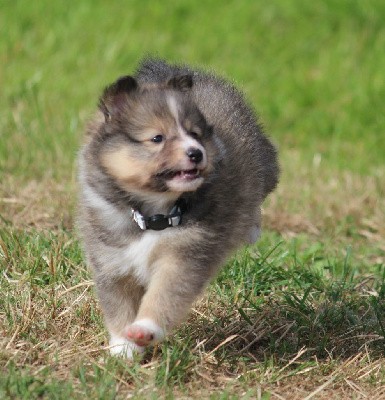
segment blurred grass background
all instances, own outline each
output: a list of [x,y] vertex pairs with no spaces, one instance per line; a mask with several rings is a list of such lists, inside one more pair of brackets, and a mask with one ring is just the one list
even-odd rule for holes
[[330,0],[319,2],[274,0],[269,2],[253,1],[211,1],[203,3],[185,0],[147,1],[83,1],[53,2],[44,0],[34,3],[22,1],[2,2],[0,11],[0,83],[2,90],[0,101],[0,172],[15,174],[25,178],[37,177],[48,174],[67,179],[71,175],[76,150],[84,123],[93,109],[103,87],[120,75],[133,72],[139,60],[146,54],[157,54],[171,61],[180,61],[210,68],[233,80],[243,88],[261,116],[263,122],[284,153],[291,149],[299,150],[304,160],[310,160],[316,155],[336,167],[367,173],[384,161],[385,145],[383,138],[385,123],[383,108],[385,93],[385,29],[384,25],[385,5],[384,1]]

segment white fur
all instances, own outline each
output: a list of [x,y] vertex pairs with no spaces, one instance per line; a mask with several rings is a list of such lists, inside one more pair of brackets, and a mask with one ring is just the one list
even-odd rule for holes
[[133,325],[136,326],[142,327],[152,332],[153,336],[153,341],[151,342],[157,342],[162,340],[165,336],[165,331],[157,324],[151,319],[147,318],[143,318],[134,322]]
[[139,283],[144,286],[148,285],[151,278],[151,272],[149,262],[149,258],[153,249],[157,244],[161,236],[168,234],[163,231],[159,232],[155,231],[145,231],[138,240],[132,241],[127,247],[119,249],[100,244],[98,250],[98,260],[110,275],[112,271],[117,276],[125,276],[132,274],[136,277]]
[[146,285],[149,283],[151,275],[150,274],[148,259],[153,249],[157,244],[163,232],[153,231],[146,231],[139,240],[132,242],[124,251],[123,264],[121,264],[121,272],[125,272],[124,270],[128,265],[132,266],[135,275],[141,284]]
[[185,151],[191,148],[195,148],[201,150],[203,157],[202,162],[201,160],[201,165],[206,166],[207,160],[206,152],[203,146],[197,141],[186,133],[181,124],[179,119],[178,106],[176,99],[172,96],[170,94],[167,98],[167,103],[170,111],[175,120],[177,125],[178,131],[183,141],[183,147]]
[[110,354],[116,356],[121,356],[129,359],[133,358],[134,353],[139,354],[144,351],[144,347],[139,346],[132,342],[127,339],[111,334],[109,345],[110,345]]
[[181,128],[179,120],[178,106],[176,100],[174,96],[167,96],[167,102],[169,109],[171,113],[178,125],[178,128]]

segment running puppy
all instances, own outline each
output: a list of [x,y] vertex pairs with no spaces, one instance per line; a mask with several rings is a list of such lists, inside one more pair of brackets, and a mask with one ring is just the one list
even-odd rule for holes
[[100,99],[98,111],[89,126],[79,157],[79,181],[80,185],[79,226],[83,240],[87,261],[92,268],[97,291],[110,335],[111,353],[131,358],[133,353],[143,351],[144,347],[160,340],[186,316],[192,304],[229,255],[245,243],[253,243],[258,237],[261,223],[260,206],[267,195],[276,187],[279,175],[276,150],[262,132],[254,114],[239,92],[232,85],[217,77],[182,66],[170,65],[158,58],[143,61],[135,77],[125,76],[106,88]]

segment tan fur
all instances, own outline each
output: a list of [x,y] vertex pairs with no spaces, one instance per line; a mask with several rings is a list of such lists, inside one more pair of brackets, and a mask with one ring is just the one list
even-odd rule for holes
[[156,322],[161,328],[167,331],[181,321],[185,315],[186,311],[198,293],[191,292],[189,284],[187,290],[182,291],[181,286],[186,272],[181,267],[182,263],[176,258],[173,258],[170,254],[160,258],[153,267],[154,271],[149,287],[144,295],[137,315],[137,319],[149,318]]
[[122,146],[124,147],[115,150],[106,152],[101,155],[101,164],[105,167],[109,174],[113,176],[124,186],[128,188],[136,188],[145,187],[148,182],[152,172],[149,173],[149,167],[148,163],[144,163],[143,160],[137,159],[131,156],[127,146]]

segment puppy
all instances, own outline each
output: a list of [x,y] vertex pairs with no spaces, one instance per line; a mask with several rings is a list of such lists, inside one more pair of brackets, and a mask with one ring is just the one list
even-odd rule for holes
[[279,173],[276,150],[263,133],[252,110],[246,103],[241,93],[230,84],[213,75],[193,70],[186,66],[170,65],[159,59],[148,59],[143,61],[134,77],[124,76],[106,88],[100,99],[97,113],[89,125],[79,156],[79,227],[88,264],[92,267],[97,292],[110,336],[110,353],[131,358],[134,352],[141,353],[146,346],[159,341],[185,317],[192,304],[229,255],[245,243],[253,243],[258,237],[261,224],[260,206],[265,198],[277,185]]

